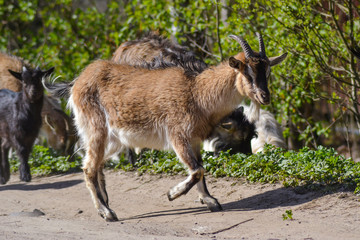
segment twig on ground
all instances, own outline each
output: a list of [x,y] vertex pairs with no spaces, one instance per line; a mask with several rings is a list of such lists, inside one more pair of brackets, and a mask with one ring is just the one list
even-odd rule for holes
[[220,233],[231,229],[238,226],[238,225],[249,222],[250,221],[254,220],[254,218],[253,218],[246,220],[231,226],[223,229],[218,230],[214,232],[207,233],[203,233],[200,235],[212,235]]

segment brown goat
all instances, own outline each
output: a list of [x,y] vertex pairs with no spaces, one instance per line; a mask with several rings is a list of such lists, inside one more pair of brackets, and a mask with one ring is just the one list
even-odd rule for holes
[[[39,138],[45,137],[49,145],[50,146],[61,153],[67,155],[73,155],[73,146],[77,140],[74,133],[75,128],[72,121],[62,110],[59,104],[54,104],[54,101],[48,96],[44,95],[44,101],[41,114],[43,123],[40,130]],[[9,73],[8,68],[16,72],[21,72],[23,66],[30,67],[23,59],[0,52],[0,90],[5,88],[17,92],[22,91],[22,82]]]
[[99,214],[108,221],[118,220],[115,212],[109,208],[108,197],[106,190],[103,169],[105,161],[108,157],[126,147],[133,147],[159,149],[172,149],[189,170],[189,177],[168,191],[168,199],[171,201],[188,192],[193,186],[197,185],[201,202],[206,204],[211,211],[218,211],[223,209],[216,199],[209,194],[206,186],[200,151],[202,141],[207,137],[215,125],[224,117],[233,111],[244,98],[248,98],[261,104],[268,104],[270,100],[270,94],[267,85],[266,74],[269,67],[281,62],[287,54],[273,58],[267,58],[261,37],[258,33],[260,44],[260,53],[253,52],[245,40],[240,37],[231,35],[231,37],[240,43],[244,51],[218,65],[207,69],[195,77],[188,76],[183,68],[173,67],[151,69],[118,64],[111,61],[97,60],[87,66],[77,79],[67,85],[62,84],[58,85],[45,84],[46,89],[54,94],[62,92],[70,91],[69,105],[74,113],[76,127],[87,154],[83,160],[83,167],[86,183]]
[[0,52],[0,89],[6,88],[15,92],[20,92],[22,89],[22,85],[21,81],[15,78],[8,70],[9,69],[10,69],[17,72],[21,72],[23,67],[24,66],[29,67],[28,63],[24,62],[24,60],[15,56],[8,55]]
[[48,145],[54,149],[65,155],[69,155],[73,158],[74,150],[74,146],[78,139],[73,121],[61,108],[60,104],[54,99],[50,96],[45,96],[42,111],[41,113],[43,121],[43,124],[40,131],[39,138],[41,140],[46,139]]

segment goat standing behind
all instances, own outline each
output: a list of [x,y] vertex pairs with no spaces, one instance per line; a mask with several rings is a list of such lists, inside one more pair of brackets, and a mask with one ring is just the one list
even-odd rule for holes
[[198,59],[194,53],[190,51],[185,47],[174,43],[166,38],[154,33],[149,33],[148,35],[141,39],[125,42],[120,45],[114,53],[111,60],[120,64],[127,64],[133,66],[141,66],[145,64],[155,66],[158,64],[165,64],[169,66],[177,66],[183,68],[188,75],[196,76],[208,67],[206,63],[200,59]]
[[264,44],[259,33],[260,53],[253,52],[249,45],[243,38],[231,35],[242,47],[244,51],[216,66],[207,69],[195,77],[186,74],[183,68],[173,67],[151,69],[117,64],[111,61],[97,60],[86,67],[77,79],[67,85],[58,85],[45,84],[49,92],[56,94],[62,92],[70,91],[69,104],[74,114],[76,127],[87,154],[83,160],[83,167],[86,183],[99,214],[108,221],[118,220],[115,212],[109,208],[109,203],[103,170],[105,160],[115,152],[120,151],[125,147],[132,147],[162,149],[172,149],[189,170],[189,177],[171,189],[167,194],[170,201],[175,199],[188,192],[193,186],[197,185],[201,202],[206,204],[211,211],[220,211],[222,207],[215,198],[210,195],[206,186],[200,151],[202,142],[222,118],[233,111],[246,97],[261,104],[268,104],[270,100],[270,94],[267,85],[267,74],[272,66],[277,64],[284,60],[286,54],[278,57],[270,58],[266,57]]
[[43,72],[38,67],[35,70],[27,69],[24,65],[22,73],[14,72],[9,69],[10,73],[18,79],[22,81],[23,85],[21,92],[16,92],[6,89],[0,89],[0,131],[1,153],[0,176],[0,183],[4,184],[10,179],[10,168],[8,158],[9,150],[11,146],[16,152],[20,161],[20,179],[27,182],[32,180],[28,163],[28,159],[32,149],[33,144],[38,135],[41,124],[41,111],[43,103],[43,93],[44,89],[41,83],[42,78],[50,74],[53,70],[53,68]]

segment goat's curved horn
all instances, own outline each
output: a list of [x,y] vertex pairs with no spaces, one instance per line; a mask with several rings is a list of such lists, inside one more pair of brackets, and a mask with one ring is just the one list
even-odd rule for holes
[[241,46],[244,51],[245,55],[246,58],[253,57],[254,55],[254,53],[249,44],[240,36],[233,35],[229,35],[229,37],[237,41]]
[[51,124],[49,120],[48,114],[46,114],[44,118],[45,123],[49,126],[52,131],[55,132],[55,129]]
[[68,121],[64,118],[63,121],[64,119],[65,127],[68,134],[70,129],[69,126]]
[[36,66],[35,70],[38,71],[40,71],[41,70],[39,66]]
[[265,58],[266,58],[265,46],[263,40],[263,39],[260,33],[258,32],[256,32],[256,35],[258,39],[259,43],[259,51],[260,57]]

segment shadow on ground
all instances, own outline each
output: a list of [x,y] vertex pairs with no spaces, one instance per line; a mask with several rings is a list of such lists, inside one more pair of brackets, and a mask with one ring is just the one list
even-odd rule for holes
[[[287,207],[299,205],[310,202],[325,195],[327,195],[338,191],[327,191],[329,192],[317,191],[310,191],[300,192],[294,191],[294,188],[279,188],[262,193],[246,198],[236,201],[226,203],[222,203],[223,210],[224,212],[231,211],[245,211],[258,210],[269,209],[279,207]],[[128,220],[146,218],[150,218],[168,216],[176,215],[193,214],[207,214],[211,212],[203,204],[201,206],[194,208],[171,209],[162,211],[158,211],[150,212],[139,215],[134,216],[129,218],[121,219],[121,221]],[[337,190],[342,191],[341,189]]]
[[83,180],[70,180],[68,181],[62,181],[51,183],[36,184],[32,183],[21,183],[17,184],[7,185],[0,186],[0,191],[18,190],[23,191],[32,191],[48,189],[61,189],[68,188],[74,186],[83,182]]

